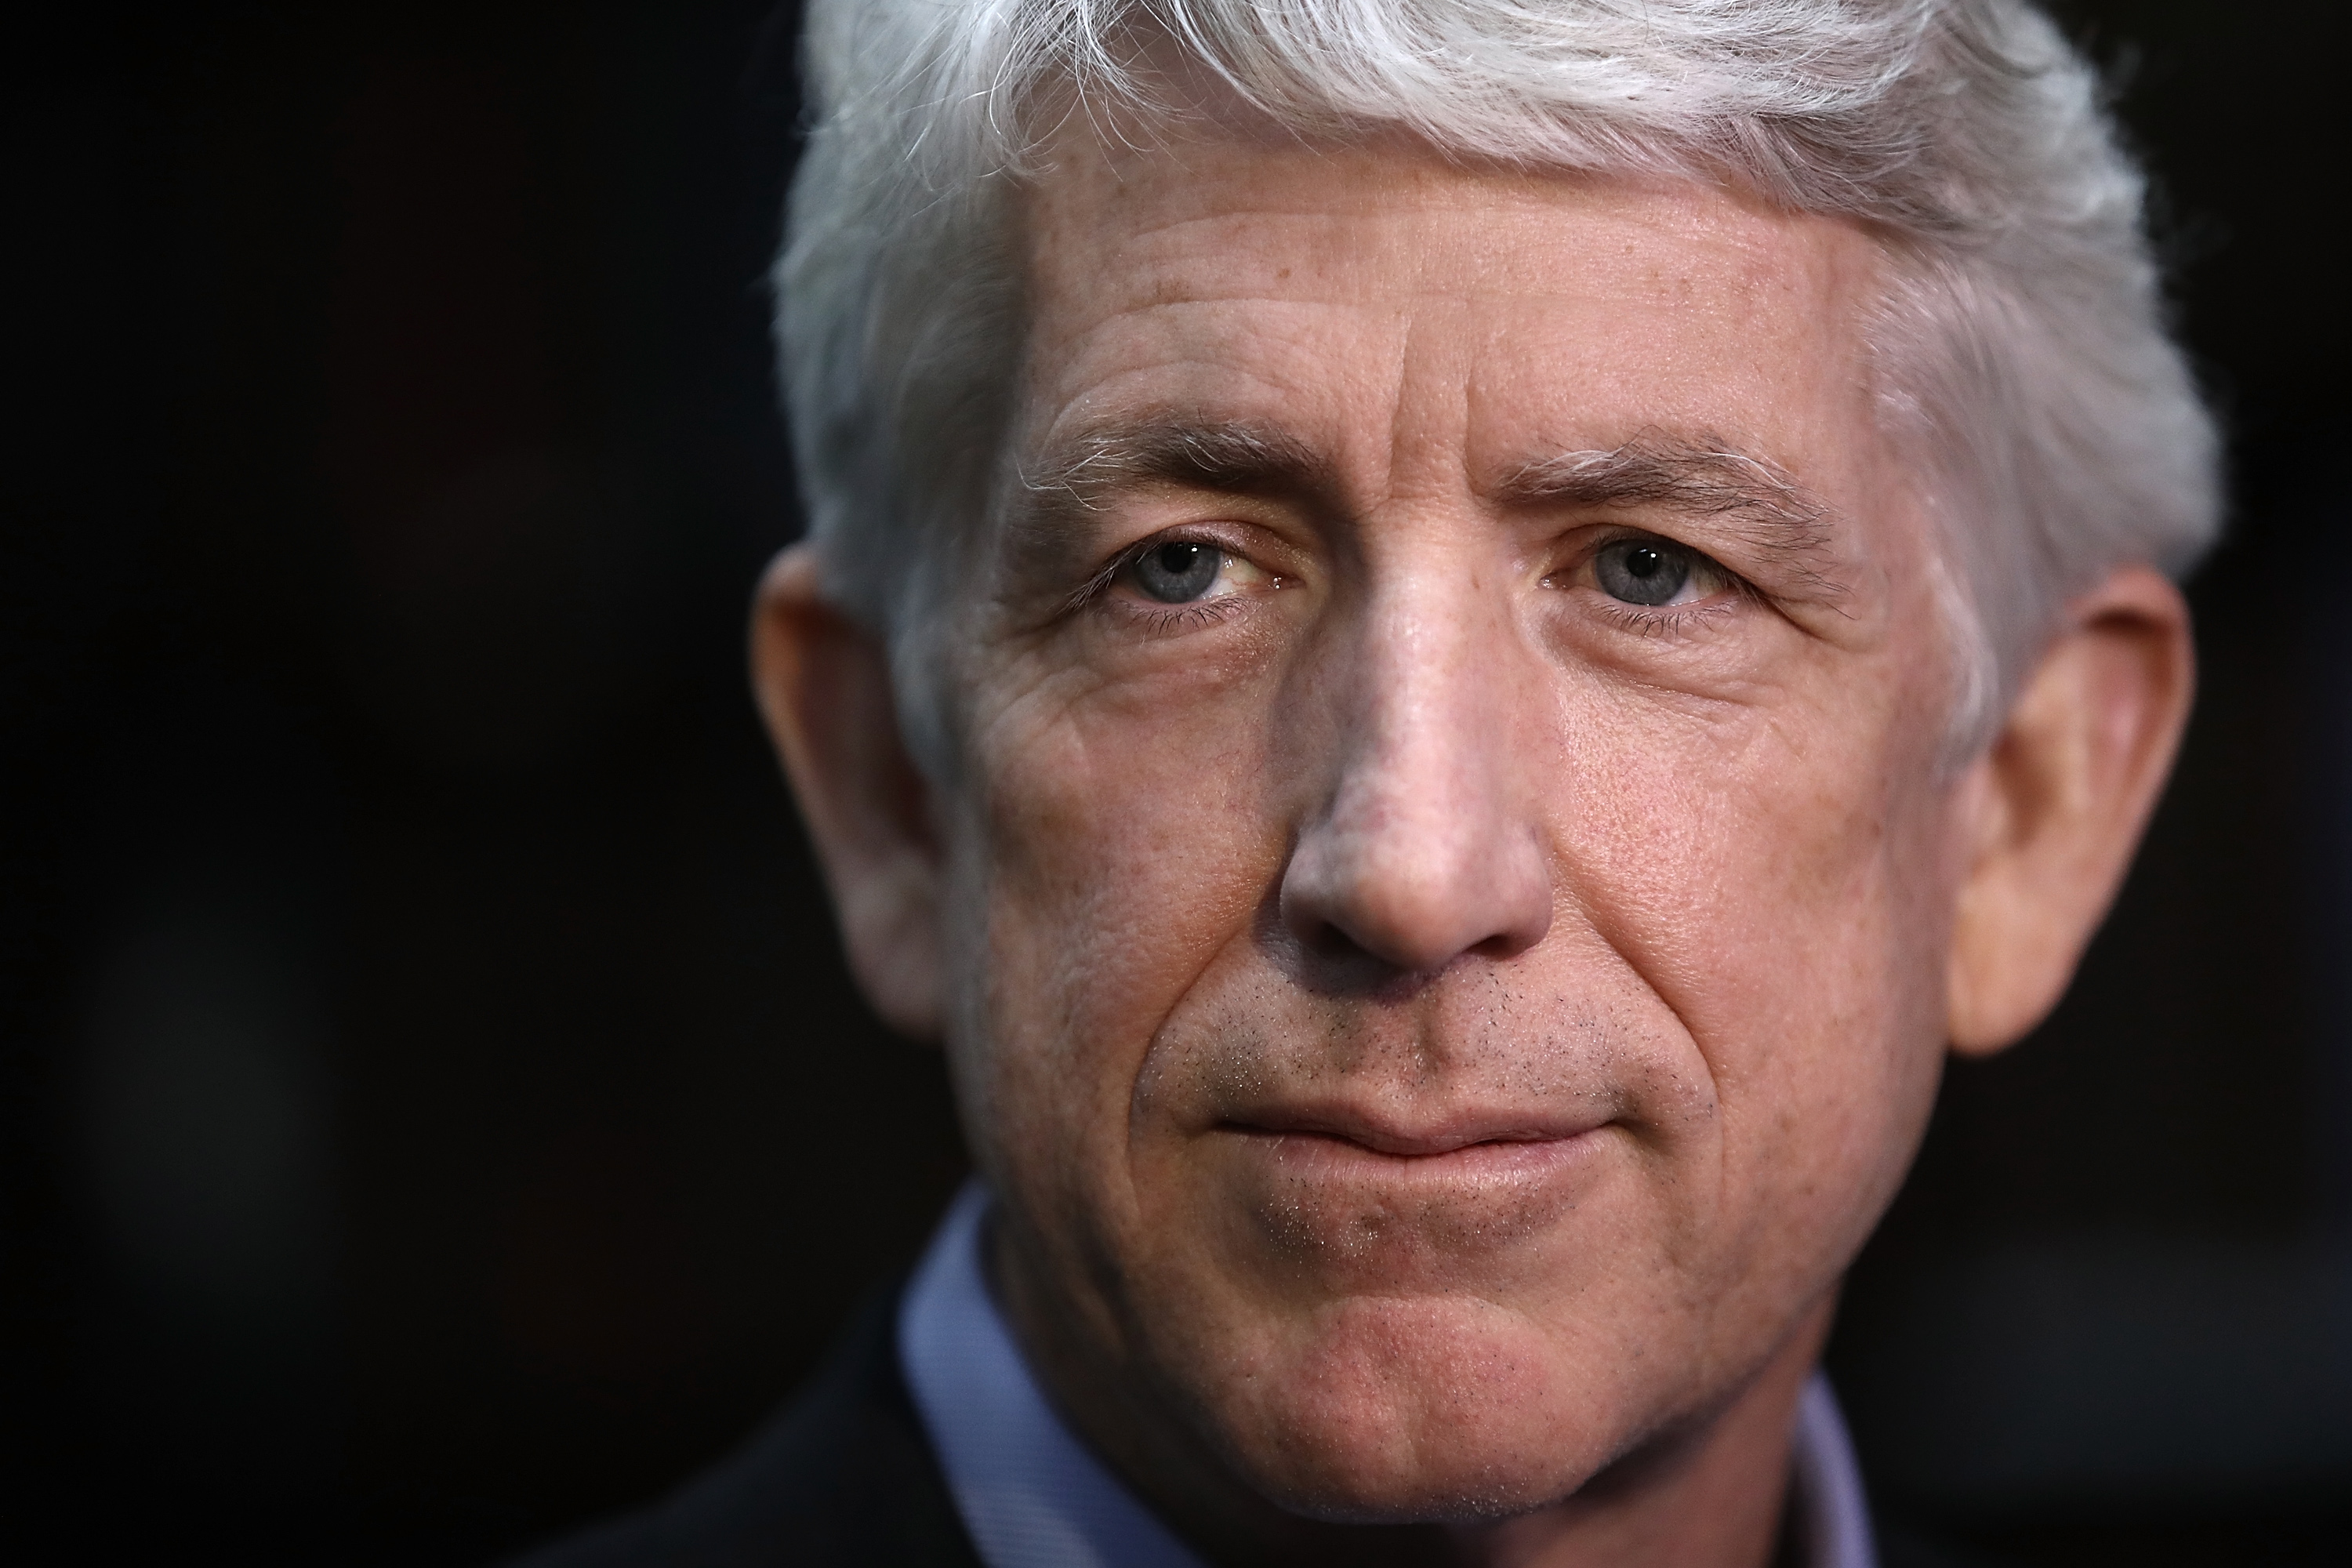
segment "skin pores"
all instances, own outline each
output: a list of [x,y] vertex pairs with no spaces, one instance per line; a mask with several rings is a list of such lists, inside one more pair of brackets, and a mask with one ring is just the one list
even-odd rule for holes
[[1129,154],[1074,142],[1036,186],[1027,216],[1032,317],[1015,426],[1022,475],[964,564],[942,805],[949,1051],[978,1159],[1004,1200],[993,1267],[1025,1345],[1079,1426],[1173,1514],[1225,1487],[1329,1520],[1486,1519],[1550,1503],[1796,1385],[1841,1273],[1890,1196],[1920,1136],[1938,1070],[1956,859],[1949,787],[1936,765],[1953,688],[1920,512],[1877,423],[1864,322],[1883,260],[1864,233],[1703,190],[1462,169],[1404,147],[1335,152],[1232,140]]

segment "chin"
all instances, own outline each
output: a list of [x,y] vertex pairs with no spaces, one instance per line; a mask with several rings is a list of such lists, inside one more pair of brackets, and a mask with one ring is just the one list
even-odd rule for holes
[[1353,1523],[1464,1522],[1511,1516],[1557,1501],[1575,1492],[1625,1447],[1623,1392],[1563,1363],[1560,1349],[1525,1318],[1486,1302],[1462,1299],[1361,1298],[1318,1310],[1312,1327],[1273,1351],[1246,1358],[1254,1371],[1202,1394],[1222,1451],[1255,1489],[1290,1511],[1329,1521]]

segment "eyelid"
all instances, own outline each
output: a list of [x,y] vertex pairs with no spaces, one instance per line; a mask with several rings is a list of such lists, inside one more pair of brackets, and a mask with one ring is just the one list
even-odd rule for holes
[[[1770,595],[1710,553],[1671,534],[1627,524],[1596,523],[1580,531],[1576,547],[1562,564],[1543,575],[1545,587],[1585,589],[1586,613],[1636,637],[1665,637],[1679,641],[1748,605],[1770,603]],[[1595,576],[1597,560],[1609,547],[1630,542],[1653,542],[1689,556],[1696,572],[1715,580],[1700,595],[1687,602],[1646,605],[1619,599],[1600,585]]]
[[1596,521],[1575,531],[1576,540],[1560,563],[1543,573],[1544,581],[1551,584],[1586,570],[1609,546],[1632,542],[1653,542],[1689,555],[1703,570],[1721,577],[1727,588],[1745,594],[1759,592],[1750,581],[1707,551],[1673,534],[1633,524]]
[[1284,573],[1261,562],[1244,536],[1242,526],[1210,521],[1190,521],[1171,524],[1129,542],[1113,553],[1066,601],[1067,609],[1075,611],[1104,595],[1140,558],[1166,545],[1186,543],[1215,550],[1227,559],[1260,574],[1266,584],[1279,586],[1286,580]]

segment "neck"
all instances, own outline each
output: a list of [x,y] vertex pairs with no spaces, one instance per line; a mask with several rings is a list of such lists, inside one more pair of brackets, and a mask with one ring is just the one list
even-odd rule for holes
[[1017,1268],[1007,1268],[1000,1236],[989,1249],[999,1298],[1024,1352],[1064,1414],[1132,1489],[1209,1561],[1231,1568],[1315,1568],[1324,1563],[1374,1568],[1765,1568],[1770,1562],[1789,1486],[1792,1426],[1799,1396],[1824,1342],[1835,1302],[1827,1299],[1806,1315],[1763,1366],[1725,1401],[1638,1445],[1560,1501],[1503,1520],[1452,1524],[1336,1524],[1306,1518],[1279,1508],[1247,1485],[1192,1428],[1150,1400],[1131,1377],[1109,1376],[1086,1362],[1068,1333],[1056,1331]]

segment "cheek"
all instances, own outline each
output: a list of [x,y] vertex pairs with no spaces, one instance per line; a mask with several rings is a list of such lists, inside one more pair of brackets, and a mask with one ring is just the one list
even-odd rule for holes
[[1792,1215],[1811,1215],[1821,1250],[1851,1250],[1892,1193],[1917,1140],[1938,1072],[1947,911],[1940,893],[1942,824],[1934,765],[1937,731],[1905,720],[1896,687],[1794,723],[1748,711],[1709,734],[1667,726],[1627,726],[1624,743],[1601,771],[1613,790],[1595,810],[1618,814],[1591,840],[1589,902],[1595,921],[1688,1033],[1716,1089],[1727,1225],[1785,1246]]
[[1047,687],[1009,703],[974,738],[978,805],[961,833],[954,915],[966,929],[955,976],[971,1043],[958,1051],[982,1066],[998,1104],[1028,1107],[1020,1158],[1055,1156],[1096,1169],[1119,1160],[1132,1086],[1156,1029],[1201,973],[1232,944],[1248,940],[1254,916],[1277,876],[1285,843],[1265,804],[1265,721],[1249,714],[1247,692],[1229,689],[1206,701],[1167,702],[1094,692],[1063,697]]

